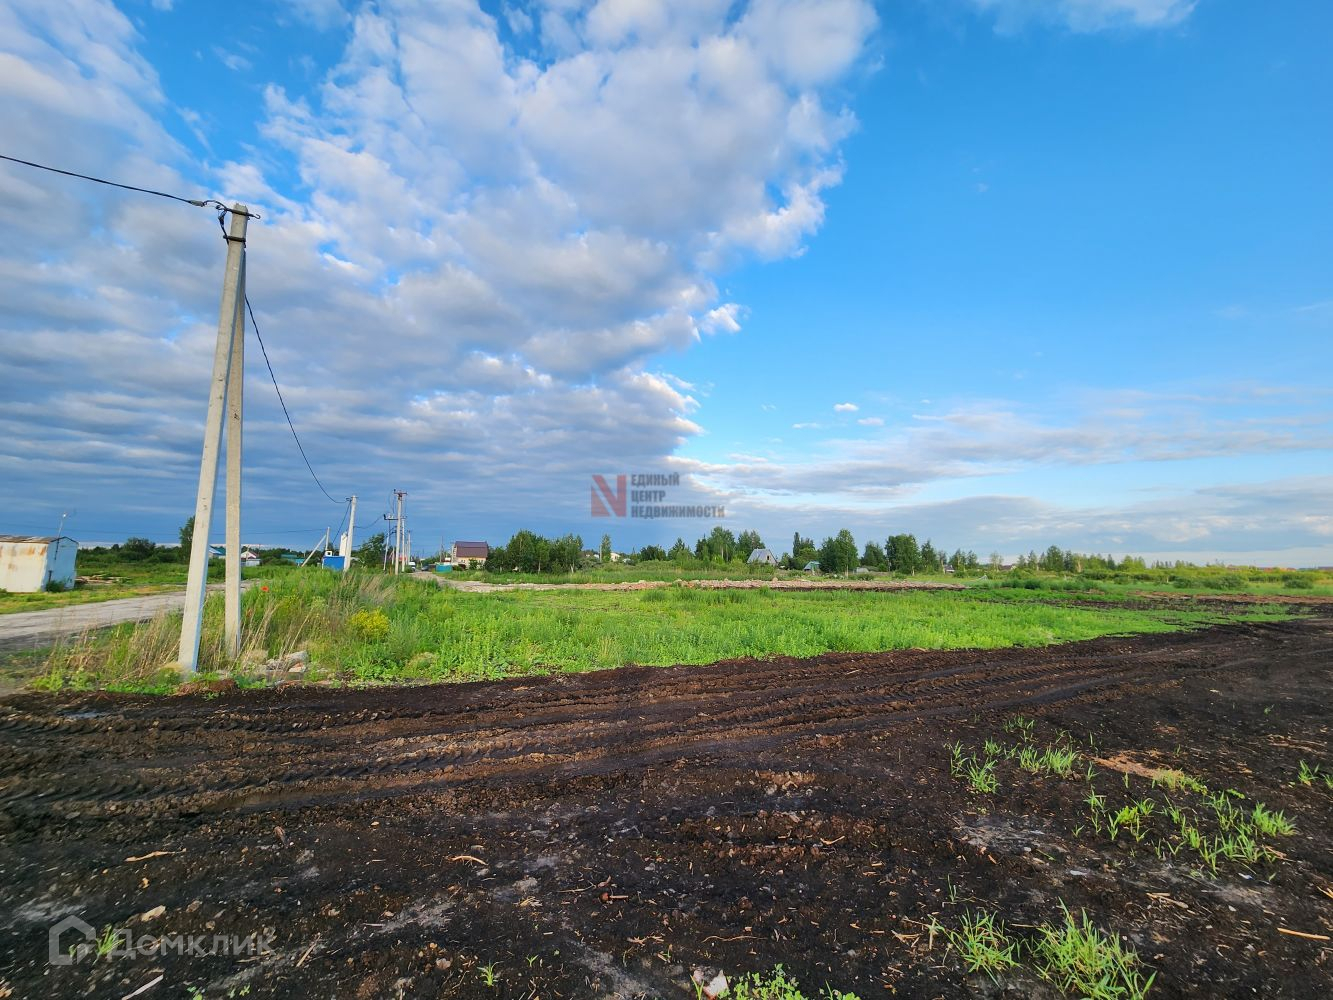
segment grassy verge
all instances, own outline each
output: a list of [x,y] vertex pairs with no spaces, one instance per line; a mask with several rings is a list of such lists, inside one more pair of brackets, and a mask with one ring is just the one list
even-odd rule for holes
[[[206,608],[201,663],[203,671],[245,671],[247,665],[299,649],[309,650],[317,675],[355,682],[476,680],[559,670],[580,671],[624,665],[702,664],[735,657],[810,656],[826,652],[1033,646],[1119,634],[1165,632],[1228,620],[1284,617],[1264,609],[1226,617],[1204,610],[1051,603],[1035,595],[980,592],[784,592],[767,590],[699,590],[682,586],[644,591],[552,591],[473,594],[438,588],[433,582],[356,573],[338,574],[317,571],[283,573],[245,594],[245,649],[238,664],[222,654],[220,597],[211,598]],[[170,685],[159,668],[174,658],[178,615],[140,626],[126,626],[64,645],[53,652],[40,683],[49,688],[98,686],[155,689]]]
[[[184,563],[150,561],[141,563],[125,562],[98,565],[86,583],[78,583],[73,589],[54,592],[16,593],[0,590],[0,615],[18,612],[34,611],[127,598],[185,589],[188,568]],[[243,571],[243,579],[272,578],[294,572],[297,567],[276,564],[249,568]],[[222,583],[224,576],[222,560],[215,560],[209,564],[209,583]],[[79,572],[84,573],[86,568],[80,567]]]

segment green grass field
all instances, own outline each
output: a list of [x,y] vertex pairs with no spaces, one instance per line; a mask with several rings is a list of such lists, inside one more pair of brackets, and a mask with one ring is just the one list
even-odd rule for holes
[[[90,567],[79,565],[78,573],[91,575],[95,582],[77,584],[72,590],[52,592],[14,593],[0,590],[0,614],[43,610],[79,604],[94,603],[185,588],[188,568],[184,562],[154,561],[138,562],[121,561],[100,563]],[[243,571],[243,579],[268,578],[295,571],[295,567],[280,564],[248,568]],[[210,563],[208,583],[220,583],[224,578],[222,560],[214,560]]]
[[[1070,599],[1068,594],[1010,589],[954,592],[785,592],[766,589],[708,590],[679,586],[641,591],[527,591],[479,594],[440,589],[433,582],[355,573],[347,575],[313,571],[283,573],[245,595],[247,663],[302,648],[311,652],[314,676],[356,682],[477,680],[551,671],[580,671],[625,665],[701,664],[736,657],[809,656],[831,651],[870,651],[912,648],[986,648],[1041,645],[1118,634],[1164,632],[1229,620],[1284,617],[1283,612],[1259,609],[1225,616],[1189,601],[1168,609],[1126,605],[1105,594],[1098,602]],[[158,669],[174,657],[179,616],[140,626],[126,626],[55,649],[39,684],[48,688],[95,686],[156,690],[172,686]],[[221,601],[213,597],[207,606],[201,670],[245,672],[221,652]]]

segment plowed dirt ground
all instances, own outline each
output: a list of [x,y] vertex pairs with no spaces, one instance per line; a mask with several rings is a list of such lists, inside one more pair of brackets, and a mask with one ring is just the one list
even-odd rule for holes
[[[783,964],[815,993],[823,982],[868,997],[1061,996],[1025,966],[992,980],[967,973],[927,926],[985,906],[1019,928],[1059,917],[1061,901],[1127,939],[1156,978],[1151,997],[1333,997],[1333,790],[1295,780],[1300,760],[1328,768],[1333,620],[1319,607],[1313,618],[1031,649],[854,654],[669,668],[639,668],[482,684],[350,691],[304,686],[174,697],[19,694],[0,700],[0,997],[83,997],[167,996],[392,997],[695,997],[689,978],[696,968],[736,974]],[[1275,861],[1203,872],[1184,855],[1162,859],[1126,838],[1095,837],[1086,827],[1085,782],[1002,769],[997,793],[978,796],[950,775],[948,744],[1008,738],[1002,726],[1017,711],[1034,718],[1036,744],[1068,732],[1109,790],[1168,766],[1283,811],[1296,827]],[[271,935],[271,948],[252,955],[144,953],[50,965],[47,930],[70,913],[98,929],[130,926],[136,936]],[[71,930],[59,948],[84,940]]]

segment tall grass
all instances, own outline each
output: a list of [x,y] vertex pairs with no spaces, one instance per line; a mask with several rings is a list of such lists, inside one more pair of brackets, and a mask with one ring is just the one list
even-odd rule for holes
[[[811,656],[826,652],[1032,646],[1118,634],[1169,631],[1219,620],[1218,615],[1189,610],[1149,610],[1105,604],[1060,604],[991,592],[787,592],[768,589],[714,590],[678,586],[642,591],[525,591],[477,594],[437,587],[432,581],[314,570],[289,574],[245,594],[245,649],[237,662],[222,651],[221,598],[210,599],[205,615],[201,669],[235,671],[266,657],[306,648],[321,673],[361,681],[487,679],[532,672],[598,669],[632,663],[645,665],[700,664],[738,657]],[[44,683],[49,687],[80,685],[145,686],[154,683],[161,665],[174,659],[179,615],[81,640],[54,653]],[[1257,611],[1247,617],[1279,617]]]
[[[357,612],[386,605],[396,592],[392,578],[368,574],[337,574],[313,570],[309,573],[285,575],[271,585],[257,586],[242,596],[242,647],[237,656],[229,655],[224,645],[223,595],[210,595],[205,604],[198,666],[201,674],[245,673],[268,659],[311,647],[329,637],[351,633],[347,623]],[[180,677],[169,667],[178,657],[182,615],[177,612],[159,615],[144,623],[129,623],[106,630],[89,631],[55,646],[34,686],[49,689],[98,686],[150,690],[173,688]]]

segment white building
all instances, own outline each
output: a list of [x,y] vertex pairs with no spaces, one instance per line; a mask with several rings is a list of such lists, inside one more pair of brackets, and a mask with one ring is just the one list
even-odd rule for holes
[[72,589],[75,581],[75,562],[78,546],[76,541],[65,536],[32,536],[0,535],[0,589],[12,592],[40,592],[53,582]]

